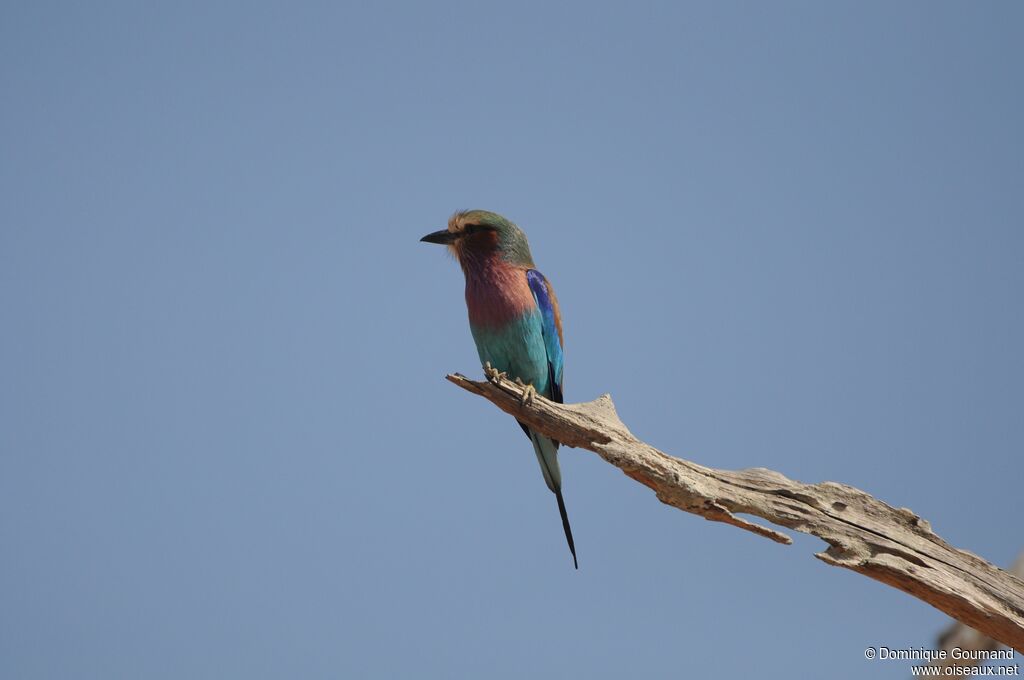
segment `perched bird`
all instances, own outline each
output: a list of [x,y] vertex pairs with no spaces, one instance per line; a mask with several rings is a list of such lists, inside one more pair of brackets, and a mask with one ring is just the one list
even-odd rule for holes
[[[520,381],[538,394],[557,402],[562,403],[563,345],[559,306],[551,285],[534,266],[526,236],[514,223],[497,214],[480,209],[456,213],[449,221],[448,228],[424,236],[420,241],[447,245],[458,261],[465,275],[465,294],[470,326],[481,363]],[[546,484],[556,497],[565,535],[577,569],[576,551],[561,489],[561,477],[557,455],[559,443],[518,422],[532,443]]]

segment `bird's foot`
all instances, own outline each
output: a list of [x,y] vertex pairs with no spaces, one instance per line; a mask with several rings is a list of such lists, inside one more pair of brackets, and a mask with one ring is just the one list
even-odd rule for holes
[[520,378],[516,378],[516,384],[523,388],[523,393],[521,399],[521,405],[526,406],[532,403],[534,397],[537,393],[533,385],[524,383]]
[[488,360],[484,366],[484,371],[486,378],[492,382],[496,382],[503,378],[507,378],[507,374],[493,367]]

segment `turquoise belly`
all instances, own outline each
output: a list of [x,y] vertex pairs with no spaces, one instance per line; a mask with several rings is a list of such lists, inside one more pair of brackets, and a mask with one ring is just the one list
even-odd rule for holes
[[519,378],[525,383],[533,385],[537,392],[550,397],[548,363],[542,330],[541,315],[536,311],[531,311],[508,323],[501,330],[470,325],[482,366],[489,362],[494,368],[507,373],[511,379]]

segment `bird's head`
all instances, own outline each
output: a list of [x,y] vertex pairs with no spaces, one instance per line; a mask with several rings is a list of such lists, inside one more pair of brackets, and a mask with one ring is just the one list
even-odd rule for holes
[[434,232],[420,238],[424,242],[447,245],[465,271],[496,258],[517,267],[534,268],[526,235],[514,223],[495,213],[482,210],[470,210],[455,213],[449,220],[447,229]]

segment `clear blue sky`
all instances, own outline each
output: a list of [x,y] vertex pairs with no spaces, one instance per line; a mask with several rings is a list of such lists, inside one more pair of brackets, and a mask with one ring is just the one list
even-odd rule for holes
[[417,239],[462,207],[500,211],[527,230],[538,265],[559,291],[566,329],[566,400],[583,401],[609,390],[634,433],[662,449],[717,468],[770,467],[802,481],[840,480],[925,516],[946,540],[1006,566],[1023,547],[1024,293],[1024,8],[1017,2],[732,3],[6,3],[0,11],[0,317],[0,677],[32,679],[349,678],[907,677],[907,663],[863,660],[865,646],[930,647],[944,615],[900,592],[813,559],[822,542],[800,535],[790,548],[662,506],[651,493],[587,451],[565,449],[561,466],[581,564],[576,573],[530,446],[510,417],[442,380],[449,370],[479,375],[455,263]]

